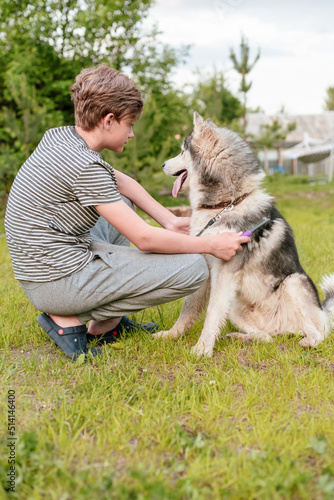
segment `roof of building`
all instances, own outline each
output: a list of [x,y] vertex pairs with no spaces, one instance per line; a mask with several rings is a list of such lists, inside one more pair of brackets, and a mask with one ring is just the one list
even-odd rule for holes
[[247,134],[256,137],[261,136],[261,126],[270,123],[275,119],[279,119],[283,126],[285,126],[289,123],[296,122],[296,128],[287,135],[286,139],[282,145],[284,147],[290,147],[303,141],[306,132],[310,138],[319,139],[323,141],[327,140],[331,142],[334,141],[334,111],[327,111],[321,114],[307,115],[290,115],[286,114],[268,115],[260,113],[249,113],[247,116]]

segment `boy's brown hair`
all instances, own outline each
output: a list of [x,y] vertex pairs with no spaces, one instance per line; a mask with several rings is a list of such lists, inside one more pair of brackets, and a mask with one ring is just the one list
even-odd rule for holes
[[92,130],[99,122],[104,117],[109,113],[113,113],[115,118],[118,122],[125,117],[129,117],[134,120],[138,119],[141,115],[144,103],[140,92],[129,78],[125,75],[103,63],[95,68],[87,68],[82,70],[71,87],[72,99],[74,103],[76,125],[87,131]]

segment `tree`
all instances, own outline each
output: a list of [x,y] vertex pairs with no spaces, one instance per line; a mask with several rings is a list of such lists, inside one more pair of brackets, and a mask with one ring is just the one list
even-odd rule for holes
[[[10,75],[26,75],[28,84],[36,87],[36,101],[41,105],[47,99],[54,104],[56,109],[61,109],[64,115],[64,122],[68,123],[73,114],[73,108],[69,96],[69,88],[75,76],[84,67],[95,65],[106,61],[118,70],[131,65],[131,50],[140,41],[142,33],[141,24],[153,0],[16,0],[10,1],[0,0],[0,59],[2,71],[2,81],[5,88]],[[6,92],[7,101],[0,97],[0,106],[7,105],[11,99],[10,92]]]
[[330,87],[327,89],[327,93],[326,106],[325,110],[334,110],[334,87]]
[[263,148],[265,156],[264,157],[264,168],[267,173],[269,171],[268,158],[268,149],[272,148],[276,146],[280,148],[280,143],[284,141],[288,134],[296,128],[296,122],[289,122],[286,126],[282,124],[278,118],[274,118],[271,123],[265,124],[261,126],[261,135],[254,140],[255,146],[258,148]]
[[36,101],[36,96],[35,87],[28,87],[26,76],[22,74],[19,84],[16,86],[14,82],[11,83],[11,89],[13,98],[17,107],[17,115],[13,109],[4,107],[3,112],[6,125],[13,135],[22,145],[22,149],[25,155],[25,160],[29,157],[36,143],[36,138],[40,132],[44,129],[43,123],[45,120],[47,110],[46,106],[39,106]]
[[241,80],[240,89],[239,89],[243,96],[243,132],[244,138],[246,138],[247,116],[247,94],[252,86],[252,82],[246,83],[246,77],[251,71],[254,67],[260,57],[260,49],[258,49],[258,53],[253,62],[250,64],[249,57],[249,46],[243,34],[241,38],[240,49],[240,60],[238,60],[236,55],[232,47],[230,50],[230,58],[233,62],[234,68],[241,76]]
[[193,107],[197,110],[211,118],[218,126],[228,126],[235,129],[238,128],[238,119],[242,117],[243,111],[242,105],[239,99],[232,94],[230,90],[226,87],[224,75],[215,71],[212,77],[206,80],[201,78],[198,84],[194,86],[193,97]]
[[56,126],[72,124],[74,120],[69,88],[75,76],[85,67],[105,62],[129,75],[143,92],[147,102],[142,120],[138,126],[139,136],[142,140],[140,149],[129,145],[124,156],[127,170],[139,179],[144,169],[165,151],[167,155],[179,145],[174,136],[184,123],[185,102],[172,87],[170,76],[172,70],[187,54],[187,48],[177,51],[160,42],[157,27],[153,27],[150,33],[143,34],[142,23],[153,0],[29,0],[0,0],[0,62],[2,70],[0,74],[0,183],[2,178],[6,187],[32,148],[39,142],[43,130]]
[[17,39],[35,42],[34,46],[41,44],[51,45],[60,58],[64,57],[84,65],[88,62],[92,64],[97,64],[106,58],[111,62],[116,69],[120,69],[127,59],[127,52],[141,38],[138,28],[153,0],[24,0],[16,0],[10,1],[0,0],[0,30],[5,36],[7,47],[13,47]]

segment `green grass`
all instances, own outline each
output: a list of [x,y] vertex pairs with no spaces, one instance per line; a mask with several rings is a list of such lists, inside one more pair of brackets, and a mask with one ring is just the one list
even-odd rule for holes
[[[36,323],[36,312],[13,277],[10,261],[1,225],[0,249],[1,353],[0,363],[2,392],[1,407],[0,476],[4,488],[8,469],[7,394],[10,389],[16,390],[16,491],[9,494],[0,489],[0,498],[63,500],[111,500],[283,499],[334,499],[334,438],[333,411],[334,403],[333,362],[334,342],[332,334],[317,348],[305,351],[298,346],[298,338],[285,336],[275,338],[273,344],[248,346],[222,338],[217,344],[213,358],[196,360],[189,354],[203,323],[199,321],[184,339],[155,341],[141,332],[105,348],[102,356],[83,364],[71,362],[55,348]],[[311,187],[300,179],[286,177],[267,180],[268,189],[277,197],[277,204],[294,229],[302,265],[317,284],[322,275],[334,271],[334,244],[333,185]],[[178,316],[182,304],[178,301],[135,315],[137,321],[154,319],[169,328]]]

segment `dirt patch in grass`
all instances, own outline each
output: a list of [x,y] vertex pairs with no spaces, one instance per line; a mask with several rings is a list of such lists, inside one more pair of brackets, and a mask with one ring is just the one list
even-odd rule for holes
[[54,360],[58,359],[59,355],[54,348],[50,346],[51,347],[42,347],[31,349],[20,349],[16,348],[10,350],[10,355],[9,353],[8,359],[12,361],[20,361],[20,358],[24,358],[28,360],[32,358],[40,360],[42,358],[49,357],[50,360]]

